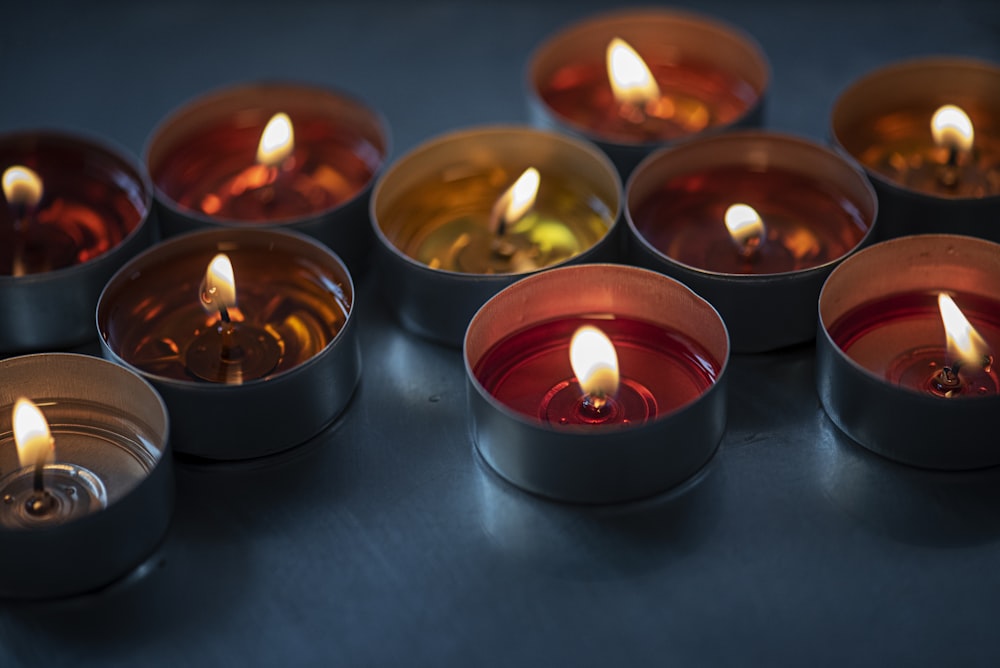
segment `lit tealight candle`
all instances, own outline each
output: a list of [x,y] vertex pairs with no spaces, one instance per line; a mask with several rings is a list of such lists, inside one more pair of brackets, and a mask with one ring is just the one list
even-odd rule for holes
[[728,325],[734,351],[758,352],[808,340],[815,336],[815,301],[823,280],[835,264],[863,243],[874,223],[876,207],[875,195],[862,173],[828,148],[788,135],[747,131],[697,139],[652,155],[638,167],[629,182],[626,213],[631,235],[630,255],[636,263],[667,273],[689,285],[719,309]]
[[956,233],[1000,241],[1000,228],[993,223],[1000,208],[1000,129],[995,119],[1000,115],[1000,69],[995,64],[960,58],[924,58],[897,63],[877,69],[850,85],[836,100],[831,119],[833,140],[864,166],[879,196],[879,237],[886,238],[923,233]]
[[654,272],[622,265],[588,264],[554,269],[523,278],[492,297],[472,319],[464,340],[474,438],[485,459],[505,477],[535,492],[571,500],[599,502],[632,498],[662,490],[693,474],[713,453],[724,426],[722,378],[729,352],[725,326],[713,308],[680,283]]
[[144,173],[126,157],[89,139],[53,132],[21,132],[0,136],[0,353],[72,347],[93,338],[93,309],[100,291],[110,276],[123,262],[149,243],[151,231],[145,223],[152,203],[152,190]]
[[[947,292],[926,290],[899,293],[868,301],[841,316],[829,325],[830,337],[856,362],[885,378],[888,382],[935,396],[952,398],[1000,394],[1000,377],[993,365],[992,346],[1000,343],[1000,303],[964,292],[954,297]],[[956,302],[957,297],[979,325],[975,327]],[[980,328],[993,343],[987,343]],[[890,347],[895,351],[887,355]]]
[[[396,306],[405,327],[457,346],[473,313],[491,294],[525,274],[570,262],[579,262],[611,249],[621,184],[607,159],[580,141],[529,128],[485,127],[451,133],[432,140],[405,155],[380,178],[373,195],[372,221],[389,265],[385,277],[386,294]],[[442,289],[450,296],[441,300]]]
[[[296,149],[293,123],[287,113],[279,112],[271,117],[261,133],[254,162],[214,187],[201,198],[199,207],[203,213],[221,218],[249,221],[272,221],[309,214],[313,210],[327,208],[333,205],[336,188],[324,188],[322,179],[302,170],[295,170],[295,160],[290,160]],[[345,199],[351,192],[341,192],[340,198]]]
[[995,167],[983,170],[975,161],[975,128],[967,113],[959,106],[947,104],[940,107],[930,115],[928,124],[930,141],[921,141],[921,133],[873,145],[863,151],[859,157],[863,164],[911,189],[940,196],[979,196],[989,194],[1000,194],[1000,157]]
[[0,597],[27,598],[61,596],[89,591],[118,579],[148,556],[161,539],[169,523],[173,494],[172,459],[167,445],[168,421],[163,401],[146,382],[128,370],[91,356],[49,352],[0,360],[0,480]]
[[817,381],[824,407],[840,428],[861,444],[894,459],[932,468],[976,468],[1000,463],[1000,457],[989,436],[994,430],[1000,392],[1000,377],[992,354],[1000,345],[1000,270],[995,259],[1000,255],[1000,245],[967,236],[926,234],[903,237],[876,244],[848,258],[830,274],[819,299],[821,334],[817,343],[818,358]]
[[192,101],[166,118],[151,136],[145,158],[155,187],[165,237],[213,225],[280,225],[314,236],[343,255],[349,264],[363,264],[371,239],[365,216],[369,189],[388,151],[387,130],[381,117],[361,103],[335,91],[290,84],[261,84],[222,90]]
[[[351,396],[360,374],[360,358],[351,315],[354,297],[351,278],[341,261],[320,244],[298,234],[265,229],[206,230],[165,241],[132,261],[110,280],[98,304],[97,317],[104,355],[140,372],[162,393],[171,411],[175,450],[216,459],[244,459],[276,452],[302,443],[338,416]],[[203,427],[206,410],[228,425],[208,438]]]
[[540,171],[530,166],[495,200],[487,216],[479,212],[458,214],[402,250],[433,269],[478,274],[502,274],[528,272],[571,258],[592,241],[580,240],[578,231],[557,220],[539,214],[535,207],[541,183]]
[[759,122],[759,110],[769,74],[765,57],[753,41],[733,28],[708,18],[681,12],[662,10],[629,10],[602,15],[578,23],[549,38],[533,55],[529,69],[533,113],[540,124],[575,131],[598,143],[625,175],[653,147],[715,128]]
[[[441,182],[426,184],[410,195],[401,197],[379,219],[384,229],[405,228],[394,235],[401,251],[434,269],[471,274],[506,274],[530,272],[568,260],[594,245],[606,234],[611,223],[606,211],[592,210],[586,202],[573,202],[560,211],[560,204],[581,196],[561,176],[549,170],[543,178],[537,168],[529,167],[498,195],[491,194],[492,182],[499,180],[499,167],[477,173],[460,171],[444,177]],[[443,208],[440,202],[453,202],[454,206]]]

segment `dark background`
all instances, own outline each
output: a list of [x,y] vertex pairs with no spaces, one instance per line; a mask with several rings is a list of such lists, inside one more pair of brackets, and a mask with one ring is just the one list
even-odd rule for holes
[[[133,579],[91,596],[41,604],[0,604],[0,667],[66,665],[652,665],[707,664],[996,665],[1000,660],[1000,471],[951,474],[924,472],[887,462],[846,441],[828,421],[815,396],[811,344],[776,354],[733,358],[728,432],[714,461],[685,488],[641,503],[599,508],[567,506],[532,497],[498,479],[477,458],[466,431],[464,373],[459,352],[423,342],[398,330],[367,275],[359,293],[364,371],[360,388],[342,421],[295,454],[264,466],[179,467],[176,516],[163,546]],[[5,3],[0,14],[0,132],[33,127],[69,128],[109,138],[138,155],[153,125],[185,100],[222,85],[259,79],[291,79],[332,85],[360,95],[389,118],[395,158],[430,136],[470,124],[525,120],[523,74],[528,54],[543,37],[573,19],[613,5],[599,2],[185,2]],[[966,54],[1000,62],[1000,2],[730,2],[706,0],[690,7],[742,26],[759,40],[773,65],[767,125],[826,141],[830,108],[840,88],[875,67],[916,54]],[[955,438],[998,437],[964,434],[957,424]]]

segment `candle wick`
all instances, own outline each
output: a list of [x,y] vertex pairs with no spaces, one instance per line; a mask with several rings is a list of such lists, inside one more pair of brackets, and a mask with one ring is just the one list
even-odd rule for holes
[[737,243],[739,255],[746,263],[752,263],[756,261],[760,254],[760,248],[762,243],[762,239],[760,235],[751,235]]
[[502,239],[505,234],[507,226],[507,222],[504,209],[505,205],[501,198],[494,206],[490,213],[489,226],[497,240]]
[[45,495],[44,479],[45,457],[38,457],[35,463],[33,481],[33,488],[36,495]]
[[934,376],[933,383],[933,387],[937,392],[946,397],[951,397],[962,390],[962,383],[958,373],[961,366],[960,360],[945,366]]
[[25,502],[25,508],[29,514],[37,516],[47,515],[55,506],[55,501],[53,496],[45,489],[44,484],[45,457],[39,457],[35,464],[33,480],[33,492]]
[[607,402],[606,394],[602,391],[598,390],[598,391],[587,393],[584,400],[584,404],[593,410],[598,413],[606,406]]
[[26,203],[19,203],[13,207],[14,219],[14,236],[12,266],[12,275],[16,277],[25,275],[27,272],[25,256],[27,252],[25,234],[33,213],[33,206],[31,211]]
[[219,308],[220,319],[223,324],[220,328],[222,338],[220,354],[223,360],[229,361],[233,359],[232,351],[233,347],[232,342],[233,332],[234,328],[232,322],[228,309],[225,305],[220,305]]
[[957,146],[950,146],[948,149],[948,156],[946,162],[938,170],[938,179],[945,187],[952,187],[956,186],[959,180],[959,171],[958,166],[959,150]]

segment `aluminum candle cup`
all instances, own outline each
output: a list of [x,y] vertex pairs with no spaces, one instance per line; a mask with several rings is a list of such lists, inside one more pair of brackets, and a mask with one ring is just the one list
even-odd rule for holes
[[962,234],[1000,241],[1000,108],[1000,66],[978,60],[954,58],[928,58],[901,62],[876,70],[849,86],[837,99],[832,114],[832,140],[863,165],[878,194],[880,206],[879,237],[883,239],[918,233],[943,233]]
[[[852,256],[830,274],[819,299],[819,332],[817,344],[817,382],[820,399],[833,422],[856,442],[890,459],[917,466],[938,469],[970,469],[1000,464],[1000,453],[995,446],[996,417],[1000,408],[1000,379],[993,361],[1000,342],[1000,245],[970,237],[947,235],[919,235],[881,242]],[[941,293],[950,297],[962,316],[956,320],[942,300]],[[961,320],[966,319],[976,334],[970,334]]]
[[384,295],[407,330],[447,345],[460,346],[467,326],[477,309],[500,289],[533,272],[570,263],[615,259],[618,254],[617,222],[621,204],[621,182],[607,158],[582,141],[531,128],[498,126],[467,129],[435,138],[402,157],[377,182],[372,200],[372,221],[381,252]]
[[353,98],[334,90],[287,83],[261,83],[220,90],[190,102],[168,116],[153,133],[146,150],[146,162],[153,181],[164,237],[211,226],[237,227],[278,226],[314,236],[335,251],[357,272],[365,262],[372,241],[366,214],[371,186],[389,151],[388,127],[381,115]]
[[0,135],[0,169],[4,186],[0,203],[0,354],[71,347],[93,339],[93,314],[100,291],[112,274],[129,258],[150,243],[151,228],[147,221],[152,207],[152,188],[144,171],[122,152],[88,138],[52,131],[29,131]]
[[626,193],[626,217],[629,234],[629,256],[633,263],[665,273],[685,283],[717,308],[725,320],[734,352],[761,352],[811,340],[815,335],[815,306],[822,283],[836,264],[867,240],[876,216],[876,196],[863,174],[831,150],[804,139],[762,131],[749,131],[699,139],[652,155],[637,168],[628,182]]
[[590,503],[616,502],[643,497],[671,488],[694,474],[712,457],[722,436],[726,417],[725,371],[729,354],[727,330],[716,310],[686,287],[662,274],[624,265],[581,265],[545,271],[518,281],[489,300],[470,322],[464,345],[472,436],[485,461],[508,481],[529,491],[560,500]]
[[[168,423],[165,405],[148,383],[126,369],[94,357],[57,353],[21,356],[0,361],[0,596],[12,598],[41,598],[65,596],[91,591],[121,578],[151,554],[167,531],[173,502],[173,475],[168,443]],[[43,472],[44,489],[36,499],[34,462],[22,467],[12,429],[13,409],[19,397],[35,402],[50,430],[54,457],[45,462]]]
[[248,459],[287,450],[313,437],[340,414],[352,396],[360,376],[360,352],[353,313],[354,289],[349,273],[340,260],[322,245],[300,234],[268,229],[218,229],[183,235],[160,244],[134,259],[113,277],[102,294],[96,313],[104,356],[142,374],[160,391],[171,412],[174,449],[181,453],[218,460]]
[[739,29],[715,19],[692,13],[661,9],[632,9],[598,15],[571,25],[544,41],[531,56],[527,70],[528,106],[534,124],[575,134],[592,141],[610,156],[624,178],[649,153],[662,146],[700,134],[733,127],[755,127],[761,123],[771,67],[757,41]]

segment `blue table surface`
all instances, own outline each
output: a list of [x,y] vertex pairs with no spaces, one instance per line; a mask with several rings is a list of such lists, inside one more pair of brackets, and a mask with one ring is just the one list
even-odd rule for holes
[[[845,439],[829,421],[816,398],[812,344],[772,354],[733,357],[727,433],[713,462],[684,488],[641,503],[583,508],[539,499],[503,482],[478,459],[467,433],[464,371],[459,352],[427,343],[401,331],[378,296],[376,274],[363,280],[357,302],[363,341],[363,379],[346,415],[314,442],[268,466],[179,466],[175,517],[163,545],[134,578],[92,595],[48,603],[0,604],[0,666],[516,665],[997,665],[1000,661],[1000,470],[952,474],[918,471],[883,460]],[[606,2],[306,2],[177,2],[7,3],[0,14],[0,132],[29,127],[58,127],[98,134],[139,155],[153,125],[184,101],[224,84],[264,79],[291,79],[327,84],[354,92],[385,113],[393,132],[393,158],[433,135],[477,123],[526,121],[523,76],[528,53],[548,34],[573,19],[614,5]],[[759,39],[773,66],[766,126],[826,141],[830,106],[843,86],[877,66],[914,55],[959,54],[1000,61],[1000,2],[824,2],[706,0],[679,4],[738,24]]]

